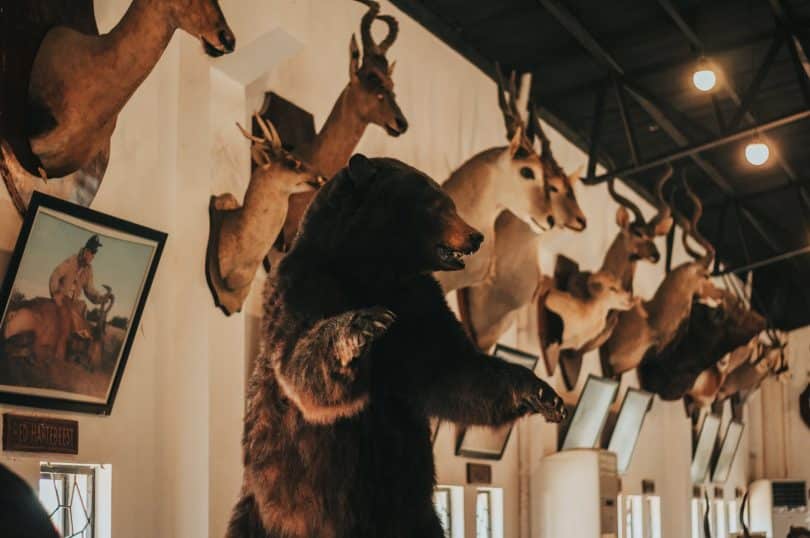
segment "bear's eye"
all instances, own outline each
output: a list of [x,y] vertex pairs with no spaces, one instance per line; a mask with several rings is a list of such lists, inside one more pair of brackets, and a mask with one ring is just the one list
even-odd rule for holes
[[534,180],[535,176],[534,172],[531,168],[527,167],[522,167],[520,170],[520,174],[524,179],[529,180]]

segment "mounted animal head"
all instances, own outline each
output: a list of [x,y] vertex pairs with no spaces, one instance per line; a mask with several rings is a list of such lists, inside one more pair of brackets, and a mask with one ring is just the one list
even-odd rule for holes
[[[408,123],[395,99],[394,84],[392,78],[395,62],[389,65],[386,55],[387,51],[396,40],[399,29],[397,20],[389,15],[379,15],[380,7],[379,3],[373,0],[357,0],[369,7],[361,22],[362,60],[356,37],[352,36],[350,44],[350,81],[347,90],[347,98],[349,103],[363,121],[383,127],[390,136],[399,136],[407,131]],[[371,26],[376,19],[387,23],[389,33],[380,43],[375,42],[371,34]]]
[[[554,159],[548,139],[543,131],[535,107],[530,107],[528,126],[523,120],[517,103],[518,95],[515,72],[511,73],[508,83],[504,80],[500,67],[496,65],[498,100],[504,119],[509,146],[507,151],[501,155],[497,164],[500,169],[498,176],[505,185],[495,191],[501,198],[498,204],[509,210],[532,228],[535,233],[555,227],[567,227],[580,231],[584,229],[586,222],[571,186],[578,176],[578,172],[568,177]],[[534,143],[537,136],[541,141],[541,153],[536,152]]]
[[774,377],[781,381],[787,378],[789,367],[786,351],[787,341],[770,328],[767,332],[767,341],[757,343],[757,349],[750,360],[737,367],[729,373],[723,382],[717,394],[717,400],[723,400],[735,394],[740,394],[744,400],[759,387],[764,380],[769,377]]
[[602,304],[607,310],[619,310],[626,311],[633,307],[635,303],[631,292],[623,288],[620,280],[610,273],[603,271],[599,271],[589,275],[587,282],[587,289],[593,301]]
[[265,174],[270,175],[276,188],[288,194],[307,192],[317,188],[325,182],[324,178],[309,165],[296,157],[290,152],[283,148],[281,139],[273,124],[263,118],[258,114],[254,114],[254,119],[263,133],[263,137],[254,136],[245,130],[241,125],[237,125],[243,135],[251,141],[251,151],[252,159],[257,167],[253,174]]
[[231,52],[235,50],[236,39],[224,16],[217,0],[157,0],[168,9],[169,15],[177,27],[196,37],[201,41],[206,54],[212,57],[218,57]]
[[541,148],[540,157],[545,185],[547,192],[553,218],[556,226],[579,232],[584,231],[587,225],[587,220],[577,201],[576,194],[573,187],[580,177],[582,170],[581,166],[571,174],[566,174],[553,156],[550,141],[542,128],[537,109],[532,106],[529,117],[529,134],[531,139],[539,138]]
[[[664,185],[672,175],[673,171],[672,166],[668,166],[655,185],[657,208],[657,214],[647,223],[638,206],[628,199],[618,194],[615,189],[615,178],[611,178],[608,183],[608,189],[611,196],[620,206],[617,211],[616,220],[620,230],[617,240],[621,242],[622,254],[627,256],[627,261],[633,262],[644,260],[656,263],[660,260],[660,254],[655,242],[656,237],[667,235],[673,224],[671,208],[664,199],[663,192]],[[628,210],[633,214],[634,218],[631,222]]]

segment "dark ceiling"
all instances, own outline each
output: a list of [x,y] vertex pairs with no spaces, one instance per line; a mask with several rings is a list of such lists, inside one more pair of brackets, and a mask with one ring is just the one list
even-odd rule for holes
[[[810,253],[794,253],[810,245],[810,81],[810,2],[801,0],[451,0],[391,0],[396,5],[492,77],[496,61],[505,69],[533,73],[532,98],[544,119],[646,198],[662,162],[671,162],[697,192],[706,205],[699,229],[717,246],[721,269],[739,269],[761,261],[772,262],[754,269],[754,305],[779,328],[790,329],[810,324]],[[690,78],[700,59],[718,65],[724,76],[713,91],[704,94],[693,87]],[[752,141],[754,125],[771,147],[771,158],[762,168],[749,165],[743,157],[745,145]],[[703,151],[691,151],[704,143],[712,147]],[[675,201],[689,211],[681,195]],[[590,173],[589,182],[601,180]]]

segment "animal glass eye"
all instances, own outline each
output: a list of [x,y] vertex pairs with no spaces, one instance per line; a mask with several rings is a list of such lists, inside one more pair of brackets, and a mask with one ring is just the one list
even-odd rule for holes
[[378,93],[376,96],[376,98],[380,101],[382,101],[384,98],[384,94],[382,93]]
[[559,192],[559,189],[555,186],[550,184],[548,188],[550,192],[555,193]]
[[522,167],[520,170],[520,174],[524,179],[529,180],[534,180],[535,176],[534,172],[531,168],[527,167]]

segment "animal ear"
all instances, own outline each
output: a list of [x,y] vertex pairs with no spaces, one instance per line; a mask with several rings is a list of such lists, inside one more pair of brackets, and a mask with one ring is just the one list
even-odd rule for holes
[[581,179],[581,175],[584,169],[584,165],[580,165],[573,173],[568,176],[569,182],[572,185],[576,183],[577,181]]
[[354,81],[357,77],[357,74],[359,70],[360,56],[360,51],[357,42],[356,37],[353,33],[350,43],[350,65],[349,69],[350,73],[350,79]]
[[347,167],[348,173],[354,184],[358,186],[366,186],[373,178],[375,176],[376,170],[374,166],[366,156],[358,153],[352,156]]
[[520,126],[518,126],[510,142],[509,149],[509,153],[512,158],[514,158],[522,146],[523,132],[523,128]]
[[622,230],[626,230],[629,224],[630,220],[629,214],[627,210],[624,206],[620,206],[617,211],[616,216],[616,223]]
[[396,61],[394,61],[389,65],[388,70],[388,76],[390,77],[392,76],[396,65]]
[[667,235],[672,227],[674,221],[672,217],[668,217],[660,220],[656,225],[654,229],[654,235],[659,236]]

